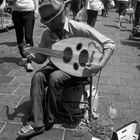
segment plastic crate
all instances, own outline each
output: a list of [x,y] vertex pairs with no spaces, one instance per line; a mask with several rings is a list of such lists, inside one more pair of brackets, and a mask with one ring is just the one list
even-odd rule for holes
[[113,134],[112,139],[113,140],[139,140],[139,125],[137,121],[132,121],[132,122],[123,126],[123,127],[119,129]]

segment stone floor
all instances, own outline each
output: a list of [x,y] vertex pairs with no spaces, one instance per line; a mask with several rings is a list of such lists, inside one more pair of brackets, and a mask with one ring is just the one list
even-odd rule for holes
[[[95,28],[115,41],[116,45],[116,50],[114,54],[103,70],[101,76],[99,84],[99,113],[103,116],[102,121],[107,124],[113,124],[114,131],[127,124],[134,120],[140,123],[140,41],[128,40],[129,36],[132,29],[132,24],[129,24],[127,20],[124,20],[124,25],[127,28],[119,29],[117,28],[118,14],[112,11],[107,18],[99,16],[98,17]],[[17,64],[20,60],[20,56],[17,49],[16,44],[15,32],[13,29],[6,32],[1,32],[0,35],[0,140],[22,140],[22,138],[17,137],[16,133],[22,126],[23,120],[29,104],[29,91],[31,78],[34,72],[32,73],[26,73],[25,69]],[[78,140],[91,139],[92,137],[91,133],[87,133],[83,136],[79,137],[74,136],[75,130],[66,128],[59,125],[55,125],[53,129],[37,136],[29,139],[34,140]],[[42,33],[45,27],[39,23],[39,19],[35,23],[34,38],[35,46],[39,43]],[[110,103],[117,112],[114,117],[110,116],[109,111]],[[34,63],[33,64],[35,71],[43,65],[38,65]],[[93,80],[96,86],[97,76]]]

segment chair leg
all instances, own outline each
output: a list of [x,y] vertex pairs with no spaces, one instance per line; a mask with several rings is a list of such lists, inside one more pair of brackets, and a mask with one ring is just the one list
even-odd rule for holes
[[93,102],[92,97],[92,75],[90,78],[90,93],[89,100],[90,98],[89,103],[89,115],[88,113],[89,117],[90,122],[92,118],[92,106]]

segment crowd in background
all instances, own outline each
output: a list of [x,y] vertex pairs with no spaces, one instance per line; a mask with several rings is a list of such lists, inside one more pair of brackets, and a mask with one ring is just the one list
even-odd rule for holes
[[[71,13],[72,18],[77,21],[84,22],[93,27],[94,27],[97,19],[97,17],[101,12],[101,16],[106,17],[108,16],[109,12],[112,8],[114,8],[118,14],[119,18],[117,26],[119,29],[125,27],[121,24],[123,24],[123,17],[127,15],[129,22],[134,24],[135,27],[139,24],[140,10],[140,0],[59,0],[64,2],[65,4],[65,10],[68,17]],[[32,0],[34,1],[26,0],[28,1],[22,0],[24,1],[18,0],[0,0],[0,11],[6,9],[7,5],[12,5],[12,19],[14,23],[17,41],[17,45],[22,58],[22,61],[18,64],[23,65],[21,64],[26,63],[26,70],[29,71],[33,71],[33,68],[30,60],[26,60],[26,59],[23,53],[23,48],[24,40],[25,38],[25,43],[31,45],[29,46],[33,46],[33,31],[35,19],[38,17],[38,5],[44,0]],[[100,1],[102,5],[97,7],[97,6]]]
[[100,12],[101,12],[101,16],[107,17],[109,13],[109,12],[113,7],[118,14],[119,18],[117,27],[120,28],[118,29],[125,27],[121,24],[123,23],[124,16],[127,16],[128,18],[129,23],[134,23],[135,27],[139,22],[140,12],[139,4],[139,0],[98,0],[102,2],[103,6],[102,8],[98,10],[94,10],[94,8],[89,8],[88,3],[92,1],[99,1],[97,0],[64,0],[67,4],[68,5],[67,12],[69,12],[71,10],[73,14],[73,19],[77,20],[86,21],[86,23],[93,27],[95,26],[95,24],[97,17],[99,13]]

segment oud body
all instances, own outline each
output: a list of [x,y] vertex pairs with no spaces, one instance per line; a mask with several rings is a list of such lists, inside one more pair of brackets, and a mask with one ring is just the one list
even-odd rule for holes
[[74,37],[72,38],[64,39],[53,44],[51,49],[45,48],[41,48],[33,47],[32,46],[31,51],[49,56],[50,56],[50,59],[54,65],[63,71],[71,75],[78,77],[87,77],[91,76],[91,74],[85,67],[87,62],[88,63],[99,62],[101,59],[103,55],[103,49],[101,45],[101,44],[94,40],[88,38],[82,37]]

